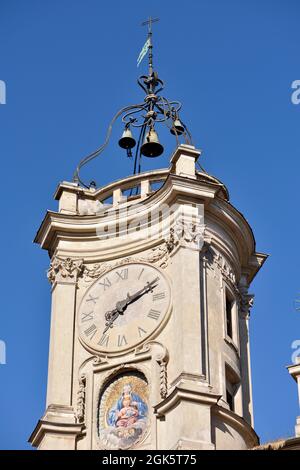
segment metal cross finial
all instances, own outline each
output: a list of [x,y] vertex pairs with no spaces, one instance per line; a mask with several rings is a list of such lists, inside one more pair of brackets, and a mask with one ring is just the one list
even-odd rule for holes
[[159,18],[153,18],[150,16],[148,20],[144,21],[142,24],[142,26],[148,25],[148,33],[151,34],[152,34],[152,23],[159,21]]
[[148,33],[149,49],[148,47],[149,53],[148,57],[149,61],[149,76],[151,76],[153,72],[153,54],[152,35],[152,24],[155,22],[159,21],[159,18],[153,18],[150,16],[148,20],[144,21],[142,24],[142,26],[148,25]]

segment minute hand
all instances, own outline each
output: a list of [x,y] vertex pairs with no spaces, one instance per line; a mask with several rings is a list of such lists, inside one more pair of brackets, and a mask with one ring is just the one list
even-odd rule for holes
[[152,291],[159,279],[158,277],[151,281],[152,282],[147,282],[147,284],[141,289],[134,294],[132,295],[127,294],[127,298],[122,301],[121,301],[116,304],[116,308],[119,309],[120,306],[123,310],[129,305],[140,298],[142,296],[150,291]]
[[106,326],[103,332],[103,334],[111,327],[113,326],[114,321],[118,318],[120,314],[122,315],[126,309],[128,305],[129,305],[150,291],[152,291],[159,278],[157,277],[152,281],[147,283],[144,287],[131,296],[128,292],[126,299],[123,300],[116,303],[116,308],[112,311],[106,312],[105,316],[106,320]]

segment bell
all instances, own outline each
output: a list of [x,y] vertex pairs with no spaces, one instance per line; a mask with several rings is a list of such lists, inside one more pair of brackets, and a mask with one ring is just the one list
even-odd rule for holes
[[128,149],[132,149],[136,144],[136,142],[132,135],[131,131],[127,126],[124,131],[120,140],[119,141],[119,145],[121,148]]
[[150,129],[148,133],[145,138],[143,145],[141,147],[141,152],[144,156],[152,158],[160,156],[163,152],[164,150],[163,146],[159,143],[158,135],[154,129]]
[[173,124],[173,126],[170,131],[173,135],[176,135],[176,132],[179,135],[183,134],[185,129],[184,128],[181,122],[178,118],[176,118]]

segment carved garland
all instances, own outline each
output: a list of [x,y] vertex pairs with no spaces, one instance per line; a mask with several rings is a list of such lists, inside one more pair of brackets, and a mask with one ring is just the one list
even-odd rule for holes
[[174,229],[171,229],[170,233],[170,237],[161,245],[157,247],[151,249],[145,256],[141,257],[127,257],[113,264],[109,263],[99,263],[95,264],[90,267],[84,266],[82,274],[83,274],[83,280],[86,282],[90,282],[94,279],[98,278],[106,272],[116,267],[121,266],[130,262],[138,262],[159,263],[159,267],[163,268],[163,269],[167,267],[170,255],[175,248],[178,244],[178,241],[175,240]]
[[63,258],[56,256],[52,258],[47,274],[48,279],[52,284],[56,281],[77,281],[81,275],[85,282],[90,282],[94,279],[99,277],[112,268],[126,264],[129,262],[139,262],[158,263],[159,267],[166,268],[171,254],[178,245],[188,246],[194,248],[201,249],[203,244],[205,227],[206,226],[192,222],[187,222],[183,219],[178,219],[175,224],[170,230],[170,236],[160,245],[150,250],[145,256],[137,257],[126,257],[114,264],[113,266],[109,263],[97,263],[88,268],[81,259]]
[[80,376],[79,382],[79,386],[77,394],[77,411],[76,416],[79,423],[83,423],[85,420],[85,404],[86,384],[86,375],[84,374]]
[[204,237],[205,226],[200,224],[192,223],[194,222],[188,223],[181,219],[176,221],[175,226],[170,229],[170,234],[169,238],[165,239],[163,243],[157,247],[151,249],[145,256],[137,257],[127,257],[113,264],[107,263],[99,263],[95,264],[90,267],[84,266],[83,269],[83,279],[85,282],[89,282],[99,277],[111,269],[132,262],[139,262],[158,263],[158,267],[165,269],[168,265],[169,259],[171,254],[177,246],[181,245],[188,246],[199,249],[201,249],[203,243]]
[[160,395],[162,399],[166,398],[167,396],[168,390],[167,371],[167,365],[166,360],[162,359],[157,361],[160,367]]

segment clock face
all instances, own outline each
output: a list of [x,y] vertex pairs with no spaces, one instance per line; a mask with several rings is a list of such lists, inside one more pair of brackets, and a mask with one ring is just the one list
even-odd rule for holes
[[90,287],[83,298],[79,308],[78,316],[79,334],[82,341],[88,346],[94,350],[106,352],[120,352],[129,349],[146,340],[154,331],[160,327],[168,312],[170,304],[170,289],[168,281],[160,271],[152,266],[140,263],[131,263],[113,269],[102,276]]

